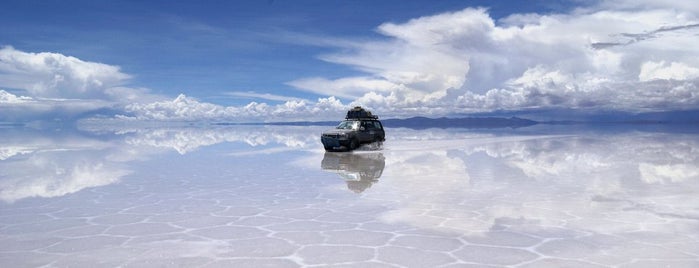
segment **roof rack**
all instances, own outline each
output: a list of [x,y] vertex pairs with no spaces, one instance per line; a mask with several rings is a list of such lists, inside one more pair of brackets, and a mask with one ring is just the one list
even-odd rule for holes
[[366,110],[360,106],[356,106],[348,111],[346,116],[345,119],[378,119],[378,115],[372,115],[371,111]]

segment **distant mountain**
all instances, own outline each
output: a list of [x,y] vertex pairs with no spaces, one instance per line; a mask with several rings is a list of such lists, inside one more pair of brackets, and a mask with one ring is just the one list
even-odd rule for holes
[[437,128],[517,128],[529,126],[537,124],[538,122],[526,119],[515,117],[506,118],[496,117],[475,117],[453,118],[448,118],[444,117],[438,118],[416,117],[404,119],[390,119],[382,120],[385,127],[403,127],[416,129]]
[[632,112],[609,110],[562,109],[536,109],[534,110],[508,111],[498,111],[474,114],[470,114],[467,116],[480,117],[525,117],[540,123],[559,124],[580,124],[615,123],[636,123],[643,124],[648,123],[652,124],[657,123],[670,123],[674,124],[695,123],[699,123],[699,110],[686,110],[651,112]]
[[[446,117],[437,118],[417,117],[403,119],[382,119],[381,121],[385,127],[391,127],[395,128],[402,127],[416,129],[439,128],[516,128],[529,126],[537,124],[537,122],[530,120],[514,117],[509,118],[487,117],[446,118]],[[322,126],[334,126],[338,124],[339,121],[325,121],[313,122],[309,121],[293,122],[278,122],[256,123],[213,123],[216,125],[277,125],[300,126],[307,126],[311,125]]]
[[699,110],[687,110],[685,111],[676,111],[656,112],[652,112],[636,114],[630,117],[637,121],[653,121],[657,122],[678,123],[699,123]]
[[339,121],[295,121],[291,122],[261,122],[249,123],[227,122],[220,122],[212,123],[212,125],[220,125],[224,126],[229,125],[249,125],[254,126],[271,125],[294,126],[336,126]]
[[[476,128],[481,129],[504,128],[521,128],[539,124],[548,125],[576,125],[603,126],[612,124],[617,125],[695,125],[699,124],[699,110],[691,110],[637,113],[618,111],[609,111],[566,109],[541,109],[525,111],[499,111],[487,113],[456,115],[452,117],[429,118],[420,116],[403,119],[381,119],[383,126],[396,128],[401,127],[416,129],[439,128]],[[341,119],[337,121],[327,121],[315,122],[311,121],[289,122],[254,123],[216,123],[223,125],[281,125],[304,126],[312,125],[323,126],[335,126]]]

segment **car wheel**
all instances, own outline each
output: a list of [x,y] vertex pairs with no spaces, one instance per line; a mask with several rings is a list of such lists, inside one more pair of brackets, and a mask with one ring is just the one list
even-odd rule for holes
[[356,139],[352,139],[350,142],[349,146],[349,150],[353,150],[357,148],[358,146],[358,141]]

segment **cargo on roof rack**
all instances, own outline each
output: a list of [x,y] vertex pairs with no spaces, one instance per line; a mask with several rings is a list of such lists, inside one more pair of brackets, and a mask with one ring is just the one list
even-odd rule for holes
[[347,111],[345,119],[378,119],[378,116],[374,115],[369,111],[366,110],[360,106],[357,106]]

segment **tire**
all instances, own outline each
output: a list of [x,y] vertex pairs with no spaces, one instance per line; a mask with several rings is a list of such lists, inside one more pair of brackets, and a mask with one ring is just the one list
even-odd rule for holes
[[380,136],[378,135],[374,137],[373,142],[383,142],[384,140],[385,139]]
[[353,139],[350,141],[349,148],[350,151],[356,149],[358,146],[358,141],[355,139]]

